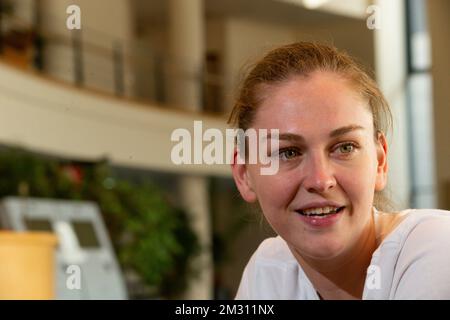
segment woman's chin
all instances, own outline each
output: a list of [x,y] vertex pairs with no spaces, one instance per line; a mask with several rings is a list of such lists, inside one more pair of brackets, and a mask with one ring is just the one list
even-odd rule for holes
[[335,258],[341,254],[344,250],[344,245],[340,243],[337,243],[334,241],[330,243],[324,243],[316,244],[307,248],[304,248],[304,251],[307,256],[311,259],[320,260],[329,260]]
[[303,241],[294,241],[290,242],[288,241],[291,251],[296,253],[293,255],[299,255],[303,258],[307,260],[331,260],[335,258],[341,254],[345,251],[345,246],[343,242],[339,242],[335,239],[331,239],[327,242],[324,238],[319,242],[309,243],[305,243],[304,238]]

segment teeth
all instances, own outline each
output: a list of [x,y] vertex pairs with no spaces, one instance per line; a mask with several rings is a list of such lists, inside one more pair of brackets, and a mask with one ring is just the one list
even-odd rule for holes
[[328,206],[327,207],[317,208],[312,208],[301,211],[301,213],[307,216],[323,216],[332,213],[336,213],[338,207],[334,207]]

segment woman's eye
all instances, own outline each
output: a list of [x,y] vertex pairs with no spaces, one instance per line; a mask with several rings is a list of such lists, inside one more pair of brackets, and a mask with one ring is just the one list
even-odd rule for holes
[[293,149],[287,149],[283,150],[280,150],[279,155],[281,159],[285,160],[289,160],[294,158],[300,154],[297,150]]
[[340,153],[345,154],[349,154],[355,151],[356,147],[357,146],[353,143],[342,143],[344,144],[339,145],[337,149],[338,149]]

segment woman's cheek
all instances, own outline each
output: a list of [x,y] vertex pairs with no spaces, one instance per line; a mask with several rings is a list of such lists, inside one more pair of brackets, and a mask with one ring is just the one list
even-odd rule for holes
[[291,201],[295,196],[298,190],[294,179],[290,178],[279,173],[275,175],[260,176],[261,180],[260,180],[258,185],[262,187],[257,191],[258,199],[263,210],[266,209],[273,211],[274,210],[283,210],[288,207]]
[[368,166],[362,166],[358,168],[354,168],[348,172],[343,172],[337,177],[337,181],[347,196],[352,199],[358,199],[367,195],[371,194],[375,190],[370,190],[372,189],[367,186],[371,186],[375,187],[375,174],[371,174]]

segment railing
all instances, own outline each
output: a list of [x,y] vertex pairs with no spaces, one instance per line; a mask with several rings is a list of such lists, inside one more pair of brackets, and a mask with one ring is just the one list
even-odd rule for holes
[[[223,78],[217,71],[218,58],[211,54],[206,56],[204,66],[189,74],[176,69],[165,53],[159,51],[152,47],[150,43],[142,43],[138,41],[127,41],[116,39],[109,34],[84,26],[81,30],[59,33],[40,30],[25,23],[16,17],[1,15],[0,21],[8,20],[7,28],[0,22],[0,57],[9,62],[25,68],[31,68],[45,75],[59,79],[84,88],[90,88],[113,94],[119,97],[131,98],[144,102],[163,104],[168,104],[168,85],[173,77],[184,78],[197,84],[202,92],[203,99],[201,109],[208,112],[217,113],[222,113],[222,95],[225,90]],[[59,22],[65,26],[64,21]]]

